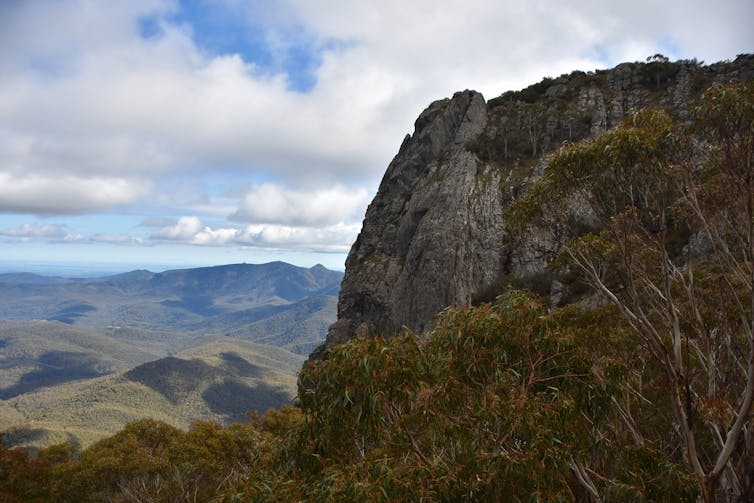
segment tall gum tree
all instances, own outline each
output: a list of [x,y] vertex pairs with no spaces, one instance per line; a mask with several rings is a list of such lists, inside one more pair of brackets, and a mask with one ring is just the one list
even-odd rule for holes
[[[754,399],[754,268],[754,82],[718,86],[708,89],[701,98],[692,124],[678,125],[664,111],[643,111],[631,117],[616,129],[574,145],[564,146],[549,162],[543,176],[511,210],[512,232],[521,232],[534,226],[566,236],[553,268],[576,273],[605,301],[615,306],[640,343],[636,359],[657,367],[668,390],[673,424],[664,425],[675,435],[677,445],[667,444],[666,448],[682,447],[682,460],[695,476],[706,501],[752,501],[754,497],[754,426],[752,422],[752,403]],[[644,441],[641,422],[632,416],[630,404],[616,404],[620,417],[635,434],[638,443]],[[588,215],[588,227],[579,218],[577,206]]]

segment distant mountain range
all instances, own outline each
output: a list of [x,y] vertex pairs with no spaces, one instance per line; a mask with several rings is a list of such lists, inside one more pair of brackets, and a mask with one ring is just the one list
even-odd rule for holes
[[[139,270],[107,277],[79,279],[43,276],[27,273],[0,274],[0,319],[22,321],[41,320],[58,321],[69,325],[93,327],[108,331],[111,336],[128,340],[133,329],[178,332],[172,341],[166,338],[160,344],[167,352],[181,348],[185,338],[209,332],[226,334],[252,341],[264,339],[265,343],[285,348],[302,355],[308,354],[322,339],[335,316],[335,301],[342,275],[318,265],[308,269],[281,262],[260,265],[241,264],[166,271],[161,273]],[[150,345],[155,341],[142,341]]]
[[192,419],[237,420],[253,409],[260,412],[291,400],[295,393],[296,374],[306,355],[323,341],[329,325],[335,320],[337,296],[342,274],[319,265],[307,269],[280,262],[259,265],[241,264],[166,271],[161,273],[140,270],[99,278],[63,278],[24,273],[0,274],[0,431],[6,430],[5,441],[17,445],[42,445],[69,439],[85,444],[121,429],[125,422],[149,415],[186,428]]

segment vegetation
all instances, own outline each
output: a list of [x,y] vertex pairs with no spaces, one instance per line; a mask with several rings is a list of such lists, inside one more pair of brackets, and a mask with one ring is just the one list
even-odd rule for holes
[[519,91],[509,91],[488,101],[488,126],[483,134],[469,142],[467,148],[485,162],[501,167],[512,168],[516,171],[525,171],[528,177],[532,165],[542,160],[544,155],[558,148],[565,142],[571,143],[587,138],[596,132],[617,126],[615,122],[621,116],[639,108],[670,106],[669,112],[676,118],[688,120],[686,106],[669,105],[677,98],[673,98],[673,89],[681,74],[689,74],[689,95],[696,96],[713,83],[714,73],[700,70],[701,63],[695,60],[683,60],[672,62],[660,53],[647,58],[646,62],[624,63],[612,70],[599,70],[592,72],[575,71],[556,78],[546,77],[539,82]]
[[[532,224],[555,230],[561,247],[552,273],[578,277],[602,301],[551,309],[531,293],[511,290],[487,304],[446,310],[429,333],[354,339],[333,349],[324,360],[308,363],[300,373],[299,407],[286,407],[229,427],[197,422],[186,432],[153,420],[142,420],[76,455],[67,445],[50,448],[34,459],[17,450],[0,450],[0,496],[10,501],[347,501],[751,501],[754,497],[754,295],[754,83],[714,87],[705,93],[692,126],[680,126],[663,112],[646,110],[599,137],[562,148],[511,214],[512,232],[527,232]],[[573,219],[576,206],[591,225]]]
[[[187,433],[154,420],[142,420],[85,450],[78,458],[42,462],[44,496],[63,501],[206,501],[212,498],[229,501],[368,501],[540,500],[555,501],[588,500],[594,492],[615,501],[695,499],[695,482],[678,462],[664,453],[648,438],[643,447],[634,444],[630,431],[617,420],[616,396],[621,398],[633,351],[627,331],[613,329],[614,310],[583,311],[573,306],[550,313],[530,294],[513,292],[490,304],[446,312],[432,332],[423,337],[407,334],[391,338],[356,339],[333,350],[328,359],[306,367],[302,374],[301,407],[269,411],[264,417],[228,427],[196,422]],[[9,468],[16,485],[3,487],[6,492],[26,481],[28,471],[20,463]],[[635,410],[654,422],[662,413],[640,403]],[[663,396],[661,391],[642,390],[650,400]]]
[[[694,475],[704,500],[751,500],[754,496],[752,403],[754,399],[754,204],[754,82],[709,88],[697,109],[694,127],[679,127],[662,111],[645,111],[630,118],[621,127],[590,140],[562,149],[550,162],[545,173],[517,208],[514,220],[524,225],[533,218],[566,234],[559,264],[576,273],[618,311],[643,350],[636,355],[642,367],[653,366],[667,389],[672,411],[664,425],[671,439],[665,450],[681,449],[687,470]],[[574,200],[585,203],[601,231],[567,235]],[[625,423],[638,432],[642,427],[625,406]],[[637,444],[643,444],[643,435],[636,434]]]
[[[163,358],[139,365],[126,372],[119,372],[95,378],[43,383],[50,384],[0,402],[0,430],[6,430],[6,445],[41,447],[67,441],[86,447],[121,430],[126,424],[143,417],[158,419],[178,428],[188,428],[193,420],[201,418],[225,423],[242,419],[251,409],[263,412],[268,408],[291,402],[296,392],[296,374],[304,359],[280,348],[255,344],[223,336],[207,336],[196,340],[194,346],[179,353],[174,357]],[[60,367],[75,366],[76,360],[67,359],[59,362]],[[54,377],[60,378],[53,368],[50,373],[42,374],[48,381]],[[15,351],[17,347],[12,342],[8,348]],[[29,377],[24,383],[33,384]],[[13,390],[15,386],[1,391]]]

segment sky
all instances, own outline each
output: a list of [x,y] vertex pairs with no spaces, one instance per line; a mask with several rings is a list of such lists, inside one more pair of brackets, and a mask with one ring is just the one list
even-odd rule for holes
[[285,261],[308,267],[318,263],[340,270],[385,169],[419,114],[430,103],[464,89],[478,89],[487,99],[574,70],[595,70],[661,53],[673,60],[695,58],[710,63],[754,51],[754,3],[750,0],[635,0],[631,2],[599,0],[370,0],[0,0],[0,270],[29,270],[53,263],[107,270]]

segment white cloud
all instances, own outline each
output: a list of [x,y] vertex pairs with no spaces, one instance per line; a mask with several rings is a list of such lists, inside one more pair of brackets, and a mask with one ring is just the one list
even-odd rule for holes
[[140,237],[123,234],[110,234],[98,233],[88,236],[86,236],[78,232],[73,232],[68,230],[68,226],[64,224],[34,224],[23,224],[13,228],[4,229],[0,230],[0,236],[5,236],[18,239],[23,242],[27,242],[33,239],[45,240],[50,243],[71,244],[101,243],[128,246],[149,246],[152,244]]
[[[0,143],[14,145],[0,150],[0,172],[27,173],[50,178],[65,173],[75,178],[150,177],[202,169],[236,169],[263,172],[284,182],[289,178],[375,184],[420,110],[433,100],[470,86],[492,95],[577,68],[589,68],[626,59],[641,59],[668,46],[679,56],[712,59],[730,57],[753,46],[754,38],[746,20],[754,18],[754,7],[747,1],[728,2],[710,10],[706,2],[554,2],[492,2],[480,0],[413,1],[354,2],[293,0],[265,9],[269,43],[301,25],[324,47],[316,86],[305,95],[287,89],[287,75],[263,73],[237,55],[213,56],[195,45],[186,26],[176,27],[163,20],[164,35],[146,40],[139,37],[138,20],[146,15],[172,12],[177,6],[169,1],[89,2],[68,0],[20,2],[4,8],[0,29],[3,54],[0,69]],[[344,40],[345,44],[328,49],[327,40]]]
[[55,238],[59,239],[63,238],[68,234],[64,225],[52,224],[23,224],[17,227],[8,229],[0,230],[0,235],[12,237],[25,238]]
[[360,220],[370,197],[365,189],[352,189],[339,185],[324,189],[306,190],[289,189],[277,184],[268,183],[253,186],[246,195],[239,210],[232,216],[236,220],[255,223],[282,224],[300,226],[323,226]]
[[93,243],[101,243],[125,246],[145,246],[149,244],[143,238],[125,235],[96,234],[88,239]]
[[346,224],[340,223],[313,228],[271,224],[259,224],[249,225],[241,229],[233,228],[212,228],[205,225],[197,216],[184,216],[175,224],[164,227],[152,233],[150,238],[155,241],[163,241],[204,246],[239,246],[273,250],[284,249],[343,253],[347,251],[360,230],[360,224]]
[[62,241],[60,242],[67,243],[79,243],[84,242],[87,240],[85,238],[82,234],[78,233],[70,233],[63,237]]
[[111,207],[133,201],[139,195],[145,192],[146,187],[138,182],[119,178],[107,178],[99,177],[89,178],[63,175],[51,177],[36,174],[22,175],[0,171],[0,212],[30,213],[43,215],[83,213]]
[[184,216],[174,225],[164,227],[152,233],[151,238],[155,240],[159,240],[179,242],[198,245],[219,246],[230,244],[239,233],[237,229],[226,228],[220,229],[213,229],[204,225],[198,217],[194,216]]
[[179,221],[173,225],[166,226],[152,234],[152,237],[159,239],[182,241],[190,241],[196,234],[202,230],[203,225],[200,219],[194,216],[187,216],[185,217],[181,217]]
[[300,249],[321,252],[334,252],[343,253],[347,252],[361,228],[361,224],[347,224],[340,223],[316,228],[279,225],[248,225],[236,239],[237,243],[256,247],[276,249]]

